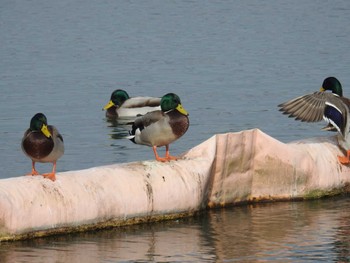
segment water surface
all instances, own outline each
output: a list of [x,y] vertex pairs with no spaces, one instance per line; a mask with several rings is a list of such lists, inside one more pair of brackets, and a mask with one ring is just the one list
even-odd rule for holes
[[[346,90],[350,82],[348,71],[349,53],[349,4],[346,0],[330,3],[319,1],[294,2],[260,1],[237,2],[233,1],[104,1],[89,4],[84,1],[15,1],[5,0],[0,3],[0,34],[1,38],[0,57],[0,86],[2,93],[0,104],[1,136],[0,150],[2,166],[1,178],[20,176],[30,169],[30,161],[21,153],[20,140],[32,116],[37,112],[45,112],[50,123],[57,126],[65,138],[66,152],[58,164],[58,171],[76,170],[106,164],[127,162],[154,158],[151,149],[133,144],[127,140],[114,140],[115,128],[105,120],[102,107],[108,100],[112,91],[118,88],[126,89],[131,96],[147,95],[161,96],[169,92],[177,92],[190,115],[191,126],[185,136],[171,146],[172,153],[179,154],[216,134],[258,128],[276,138],[287,141],[323,134],[318,130],[323,124],[303,124],[288,119],[277,111],[276,105],[295,96],[318,90],[324,78],[333,75],[339,78]],[[51,168],[46,164],[43,171]]]
[[192,218],[126,227],[110,229],[91,233],[85,233],[37,239],[33,240],[1,244],[0,249],[0,256],[4,262],[144,262],[268,262],[272,261],[283,262],[346,262],[350,260],[349,236],[350,198],[341,199],[319,200],[307,202],[292,202],[252,205],[207,211]]
[[[46,113],[50,124],[56,125],[64,137],[66,152],[57,165],[57,171],[76,170],[108,164],[154,159],[151,148],[132,144],[129,140],[117,139],[129,129],[108,121],[101,110],[113,90],[119,88],[127,90],[131,96],[161,96],[169,92],[175,92],[181,97],[183,105],[190,114],[190,128],[182,138],[170,146],[172,154],[180,154],[216,134],[258,128],[284,142],[316,136],[331,136],[319,130],[324,124],[304,124],[287,118],[278,111],[276,105],[293,97],[318,90],[324,78],[333,75],[342,82],[345,96],[349,94],[350,79],[349,70],[350,2],[345,0],[333,1],[166,1],[161,0],[143,1],[38,1],[3,0],[0,4],[0,152],[1,178],[19,177],[30,171],[30,162],[20,150],[21,137],[29,125],[30,118],[37,112]],[[124,230],[116,229],[89,234],[29,241],[0,246],[3,262],[111,262],[127,260],[179,262],[265,260],[329,260],[348,259],[347,234],[346,206],[349,199],[327,201],[328,209],[323,209],[323,202],[271,205],[259,207],[245,207],[202,214],[198,218],[137,227]],[[51,164],[37,165],[40,172],[51,170]]]

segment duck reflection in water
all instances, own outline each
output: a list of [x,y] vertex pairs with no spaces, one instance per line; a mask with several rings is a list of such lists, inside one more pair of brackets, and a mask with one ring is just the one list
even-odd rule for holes
[[111,139],[128,139],[129,133],[130,132],[128,132],[135,118],[130,117],[128,118],[117,118],[119,119],[113,118],[106,118],[106,121],[109,128],[109,135]]

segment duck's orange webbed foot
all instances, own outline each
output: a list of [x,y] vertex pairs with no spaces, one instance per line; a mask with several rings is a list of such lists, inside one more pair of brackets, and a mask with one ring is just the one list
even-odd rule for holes
[[32,169],[31,173],[26,174],[26,176],[33,176],[40,175],[39,172],[34,169]]
[[350,163],[350,150],[348,150],[346,156],[338,156],[338,159],[340,163],[346,165]]
[[56,180],[55,173],[51,172],[53,173],[49,173],[43,174],[43,177],[46,178],[51,179],[49,180],[55,181]]
[[36,162],[32,161],[32,169],[31,173],[25,175],[29,176],[33,176],[40,175],[38,171],[37,171],[35,167],[35,163]]
[[53,162],[53,168],[51,172],[52,173],[48,173],[42,175],[44,176],[42,177],[47,178],[51,180],[54,181],[56,180],[55,174],[56,170],[56,162]]
[[157,156],[156,159],[158,161],[163,162],[167,162],[170,161],[166,158],[161,157]]
[[156,160],[159,161],[164,162],[168,162],[172,160],[178,160],[179,158],[175,156],[171,156],[169,151],[169,147],[170,146],[166,145],[166,152],[165,157],[159,157],[158,152],[157,154],[156,146],[153,146],[153,150],[155,155]]
[[166,153],[165,157],[167,160],[168,161],[174,160],[178,160],[179,158],[175,156],[171,156],[169,150],[169,145],[166,145]]
[[158,147],[154,146],[152,147],[154,152],[155,158],[157,161],[164,162],[168,162],[169,160],[165,157],[159,157],[158,153],[157,152],[157,148]]
[[165,157],[168,161],[175,160],[175,161],[179,159],[178,157],[169,155],[165,155],[167,156]]

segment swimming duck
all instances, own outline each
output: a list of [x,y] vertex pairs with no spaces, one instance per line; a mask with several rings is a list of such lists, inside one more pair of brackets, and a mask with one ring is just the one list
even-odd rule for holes
[[[328,130],[336,130],[338,133],[338,143],[342,149],[346,150],[346,156],[338,156],[338,159],[341,164],[350,164],[350,142],[349,137],[350,115],[349,111],[350,103],[350,99],[343,97],[342,84],[334,77],[329,77],[324,80],[321,88],[319,92],[298,97],[294,99],[278,105],[283,113],[295,118],[297,120],[308,122],[317,122],[323,119],[329,124],[323,129]],[[327,90],[332,92],[324,92]]]
[[43,174],[44,177],[55,181],[56,163],[59,158],[63,155],[64,151],[64,145],[62,136],[54,126],[47,124],[47,119],[45,115],[41,113],[36,113],[32,118],[30,122],[30,128],[26,130],[22,139],[21,146],[23,151],[32,161],[32,171],[29,175],[39,175],[39,174],[35,167],[35,163],[38,162],[44,163],[48,162],[52,162],[53,164],[52,172],[50,173]]
[[161,98],[149,97],[134,97],[130,98],[128,94],[125,90],[118,89],[112,92],[109,102],[103,107],[103,110],[106,110],[106,117],[111,118],[123,118],[134,117],[145,114],[152,111],[156,110],[160,110],[160,102]]
[[[189,126],[189,120],[187,111],[182,106],[180,98],[175,93],[168,93],[161,98],[161,110],[150,112],[137,118],[132,125],[132,130],[130,131],[131,139],[134,143],[151,146],[153,149],[154,154],[157,161],[165,162],[172,160],[177,160],[178,158],[169,154],[169,144],[180,138],[187,130]],[[165,157],[158,157],[157,148],[162,146],[166,146],[166,152]]]

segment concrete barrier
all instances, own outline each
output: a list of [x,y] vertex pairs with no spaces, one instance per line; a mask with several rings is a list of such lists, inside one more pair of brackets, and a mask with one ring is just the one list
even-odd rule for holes
[[206,208],[236,204],[244,202],[256,202],[268,200],[287,200],[315,198],[347,192],[350,179],[350,168],[339,164],[336,156],[341,153],[334,138],[316,138],[285,144],[256,129],[241,132],[216,135],[185,153],[181,160],[164,163],[149,161],[103,166],[83,170],[58,173],[57,180],[53,182],[40,176],[25,176],[0,180],[0,241],[15,240],[48,235],[146,222],[187,216]]

